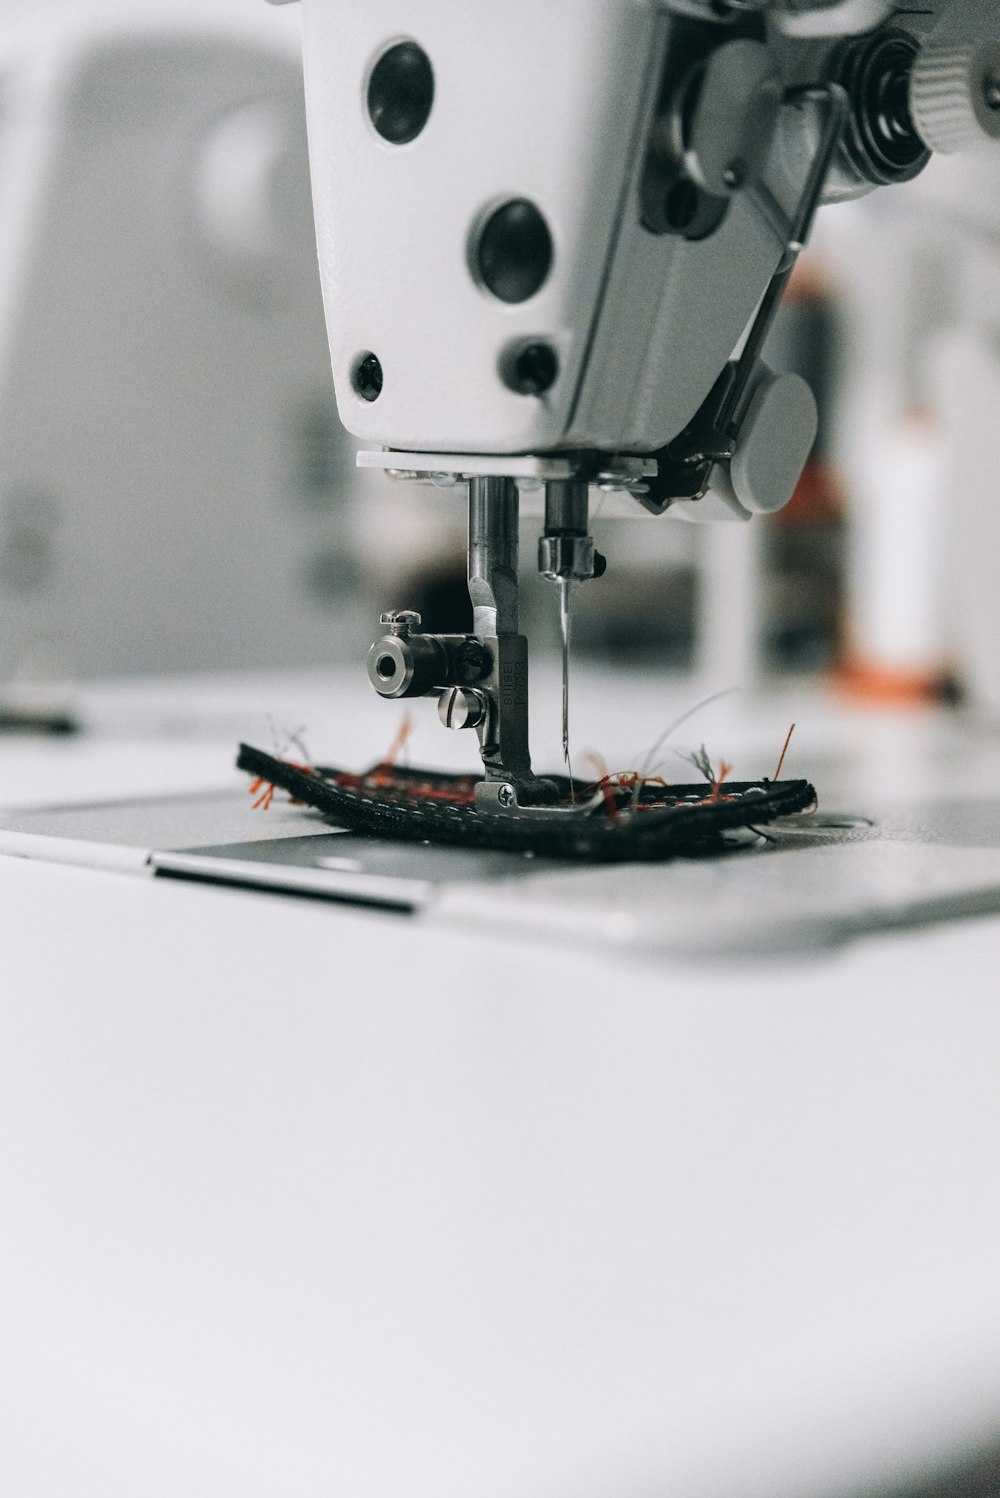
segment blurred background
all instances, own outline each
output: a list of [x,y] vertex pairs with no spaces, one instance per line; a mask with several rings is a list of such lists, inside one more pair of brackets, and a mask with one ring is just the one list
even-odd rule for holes
[[[297,6],[269,7],[260,0],[0,0],[0,681],[7,683],[350,661],[362,662],[383,608],[418,607],[428,628],[464,627],[464,504],[454,492],[401,485],[354,467],[354,447],[336,418],[313,243],[301,87]],[[749,684],[792,676],[821,678],[857,698],[899,702],[967,699],[989,712],[1000,706],[1000,677],[991,647],[996,625],[994,472],[1000,443],[1000,172],[938,159],[910,186],[824,210],[772,339],[770,361],[809,377],[823,412],[818,446],[788,509],[751,525],[700,526],[650,517],[620,496],[595,497],[595,539],[610,561],[605,578],[576,591],[576,658]],[[556,649],[556,591],[532,570],[541,501],[524,497],[524,620],[537,652]]]

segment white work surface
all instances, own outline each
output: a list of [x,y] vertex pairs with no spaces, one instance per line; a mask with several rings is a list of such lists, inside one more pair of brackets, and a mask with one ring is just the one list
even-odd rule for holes
[[[0,1492],[13,1498],[672,1498],[829,1498],[886,1491],[996,1438],[1000,1427],[1000,919],[993,917],[890,935],[787,961],[678,961],[248,892],[0,857],[4,941],[0,1084]],[[284,729],[306,725],[312,754],[360,764],[376,757],[395,726],[394,709],[354,710],[353,687],[307,681],[98,691],[82,702],[96,732],[71,743],[0,742],[3,803],[10,806],[228,785],[237,734],[258,732],[263,705]],[[821,780],[821,750],[868,758],[861,787],[949,778],[959,731],[936,720],[864,718],[800,696],[792,773]],[[748,758],[787,730],[788,702],[727,706],[686,738],[729,753],[743,713]],[[629,684],[582,688],[582,741],[615,719]],[[638,741],[671,718],[677,686],[655,701],[635,690]],[[979,734],[970,753],[978,776],[1000,771],[1000,741]],[[455,742],[427,725],[413,747],[419,761]]]

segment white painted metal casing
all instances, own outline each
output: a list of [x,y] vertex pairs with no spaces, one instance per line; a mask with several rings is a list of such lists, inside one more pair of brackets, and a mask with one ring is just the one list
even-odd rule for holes
[[[652,234],[639,223],[638,182],[672,20],[664,8],[634,0],[513,0],[501,7],[436,0],[303,0],[310,153],[320,261],[340,413],[347,428],[361,438],[404,450],[512,453],[570,447],[650,451],[673,437],[694,413],[737,343],[780,257],[780,238],[751,202],[738,195],[722,227],[702,242]],[[515,306],[499,300],[478,284],[468,262],[477,227],[491,208],[518,196],[531,200],[544,214],[555,247],[551,274],[534,296]],[[405,38],[415,40],[431,60],[435,82],[433,106],[423,131],[406,145],[390,145],[374,130],[365,103],[371,69],[389,46]],[[518,395],[504,386],[497,368],[512,343],[545,338],[559,353],[559,378],[544,396]],[[385,378],[380,396],[370,404],[354,393],[350,374],[360,354],[376,352]]]

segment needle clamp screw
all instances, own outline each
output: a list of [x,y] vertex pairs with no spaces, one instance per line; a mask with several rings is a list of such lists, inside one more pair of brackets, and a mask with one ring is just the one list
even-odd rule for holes
[[438,713],[443,726],[454,729],[473,728],[479,725],[487,715],[487,704],[482,692],[456,687],[443,690],[438,700]]
[[387,611],[380,615],[380,623],[388,626],[391,634],[399,638],[408,638],[412,630],[418,629],[422,621],[419,613],[412,610]]

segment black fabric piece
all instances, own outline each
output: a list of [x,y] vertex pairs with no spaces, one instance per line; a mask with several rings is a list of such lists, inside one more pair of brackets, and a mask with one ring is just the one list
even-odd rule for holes
[[[706,783],[662,788],[643,786],[639,809],[631,808],[631,793],[623,789],[591,812],[573,807],[534,809],[517,813],[493,813],[472,804],[476,776],[448,775],[433,771],[377,766],[362,776],[328,767],[303,768],[242,743],[236,766],[288,792],[293,799],[316,809],[338,825],[381,838],[520,852],[589,862],[656,861],[675,856],[720,851],[725,831],[760,825],[815,806],[815,789],[805,780],[724,783],[714,800]],[[568,799],[571,787],[564,776],[551,778]]]

